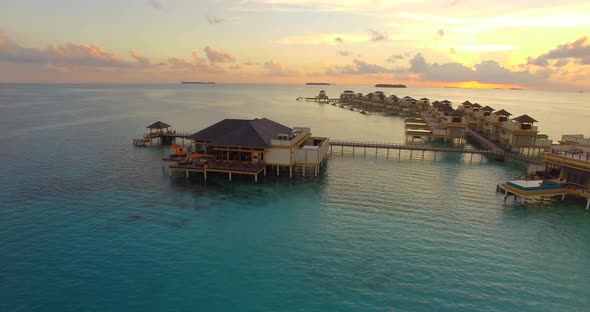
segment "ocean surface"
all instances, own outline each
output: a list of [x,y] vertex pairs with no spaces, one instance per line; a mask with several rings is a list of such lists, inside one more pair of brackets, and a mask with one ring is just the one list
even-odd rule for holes
[[[163,172],[160,159],[171,151],[166,147],[133,148],[131,140],[144,134],[146,126],[159,119],[172,125],[178,131],[196,131],[225,118],[249,118],[266,117],[290,126],[309,126],[314,134],[337,139],[352,139],[403,143],[403,118],[361,114],[329,105],[294,101],[299,96],[314,96],[323,88],[333,98],[346,88],[365,93],[376,89],[368,86],[231,85],[2,85],[0,92],[0,311],[517,311],[582,311],[590,308],[590,215],[584,211],[585,202],[576,198],[532,200],[522,207],[496,193],[496,184],[519,176],[523,171],[521,164],[466,157],[458,154],[416,155],[367,156],[333,155],[319,177],[264,177],[256,184],[250,179],[210,175],[206,183],[198,174],[187,181],[183,174],[170,177]],[[590,134],[590,99],[587,94],[528,91],[411,88],[382,90],[389,94],[453,101],[456,105],[466,100],[505,109],[516,115],[526,113],[538,120],[541,131],[558,140],[562,134]]]

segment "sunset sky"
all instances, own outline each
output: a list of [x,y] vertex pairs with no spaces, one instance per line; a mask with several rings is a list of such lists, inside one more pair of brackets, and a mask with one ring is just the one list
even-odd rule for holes
[[590,1],[503,0],[491,1],[460,0],[434,1],[374,0],[370,1],[296,0],[234,0],[200,1],[178,0],[78,0],[28,0],[16,1],[0,0],[0,82],[173,82],[191,80],[244,83],[299,83],[315,81],[343,84],[403,83],[416,86],[517,87],[536,89],[582,90],[590,88]]

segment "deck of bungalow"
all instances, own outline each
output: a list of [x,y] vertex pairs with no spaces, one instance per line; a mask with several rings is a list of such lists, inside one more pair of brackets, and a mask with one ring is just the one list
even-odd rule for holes
[[[189,178],[191,172],[202,173],[204,180],[207,180],[207,173],[223,173],[228,175],[229,181],[232,181],[232,174],[248,175],[254,177],[255,182],[258,182],[258,175],[262,173],[266,177],[266,167],[262,164],[254,164],[250,162],[225,161],[223,160],[214,160],[210,163],[205,161],[205,163],[198,161],[199,157],[195,159],[186,161],[179,161],[169,166],[169,175],[171,176],[173,171],[178,171],[185,172],[187,179]],[[199,158],[202,159],[207,159],[205,158]]]
[[544,160],[545,166],[544,175],[545,179],[539,180],[522,180],[510,181],[498,185],[498,190],[504,191],[505,199],[511,195],[520,198],[523,204],[528,197],[538,197],[561,196],[563,200],[567,194],[586,199],[586,210],[590,210],[590,139],[585,138],[581,135],[564,135],[557,145],[553,145],[550,152],[546,152]]

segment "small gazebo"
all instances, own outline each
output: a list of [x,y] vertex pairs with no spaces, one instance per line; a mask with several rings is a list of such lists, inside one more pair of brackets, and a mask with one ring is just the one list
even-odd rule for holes
[[165,129],[167,133],[168,132],[171,125],[168,124],[160,121],[157,121],[152,124],[146,127],[149,129],[150,129],[150,133],[157,132],[163,133]]

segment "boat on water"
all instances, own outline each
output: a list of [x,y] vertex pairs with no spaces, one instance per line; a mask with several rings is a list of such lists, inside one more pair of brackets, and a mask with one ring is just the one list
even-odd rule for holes
[[349,109],[350,111],[354,111],[354,108],[350,107]]
[[365,114],[366,116],[367,112],[363,110],[364,111],[359,112],[362,114]]

